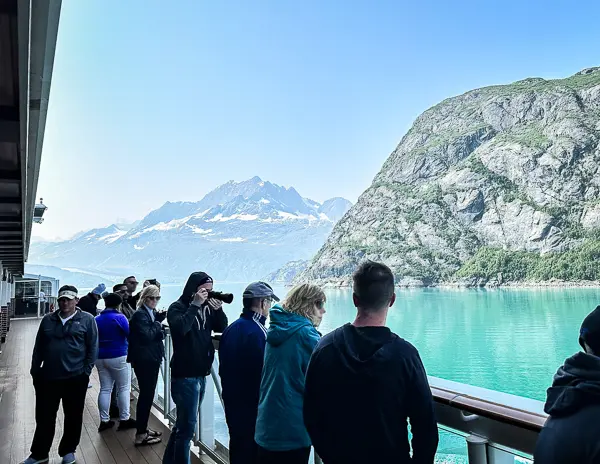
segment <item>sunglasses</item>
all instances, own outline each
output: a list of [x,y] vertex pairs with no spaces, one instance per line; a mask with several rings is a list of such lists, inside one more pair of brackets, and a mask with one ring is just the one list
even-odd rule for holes
[[149,296],[151,297],[146,297],[150,300],[156,301],[160,301],[161,297],[159,296]]

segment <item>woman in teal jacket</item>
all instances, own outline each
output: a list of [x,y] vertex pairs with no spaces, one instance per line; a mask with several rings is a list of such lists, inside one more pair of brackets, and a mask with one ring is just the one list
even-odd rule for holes
[[305,377],[310,357],[320,338],[320,334],[316,329],[319,325],[325,312],[325,294],[318,286],[303,283],[291,290],[282,304],[274,306],[270,312],[270,323],[267,335],[264,364],[261,381],[260,396],[255,436],[255,440],[259,447],[259,464],[307,464],[309,459],[311,442],[303,422],[303,401]]

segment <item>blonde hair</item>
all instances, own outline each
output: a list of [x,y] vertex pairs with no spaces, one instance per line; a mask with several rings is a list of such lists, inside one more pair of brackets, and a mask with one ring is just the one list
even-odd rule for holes
[[160,296],[160,291],[158,287],[154,285],[149,285],[143,289],[138,300],[137,305],[138,308],[142,307],[145,304],[148,297],[155,297]]
[[322,304],[326,302],[326,297],[322,289],[315,285],[306,283],[295,286],[288,294],[282,303],[282,306],[286,311],[303,316],[314,322],[315,305],[319,303]]

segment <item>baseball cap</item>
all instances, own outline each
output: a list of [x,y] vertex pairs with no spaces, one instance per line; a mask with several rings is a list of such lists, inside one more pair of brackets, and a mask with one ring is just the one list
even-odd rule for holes
[[70,300],[78,298],[78,294],[76,288],[71,286],[64,286],[66,287],[62,287],[59,291],[58,297],[57,299],[59,300],[63,298],[70,299]]
[[580,332],[579,342],[582,347],[584,347],[584,342],[593,350],[596,355],[600,355],[600,305],[595,310],[590,313],[584,320],[581,327]]
[[273,292],[272,287],[268,284],[264,282],[259,281],[251,283],[247,286],[243,293],[243,298],[271,298],[276,301],[281,301]]

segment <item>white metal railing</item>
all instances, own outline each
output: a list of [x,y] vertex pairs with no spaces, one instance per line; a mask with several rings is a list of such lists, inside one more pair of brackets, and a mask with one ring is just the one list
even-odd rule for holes
[[[542,402],[433,377],[428,377],[435,403],[436,413],[440,430],[464,437],[469,464],[513,464],[516,456],[530,461],[540,431],[547,417],[543,410]],[[215,362],[207,379],[204,400],[199,408],[197,426],[194,437],[194,444],[218,464],[228,464],[228,456],[227,443],[220,441],[215,435],[215,391],[222,405],[221,386],[218,374],[218,357],[215,357]],[[176,410],[170,394],[170,375],[169,362],[172,352],[171,337],[167,327],[165,342],[165,359],[162,364],[160,379],[162,386],[155,395],[154,405],[171,425],[176,421]],[[134,378],[132,385],[137,392],[137,383]],[[218,350],[218,337],[215,337],[215,346]],[[319,457],[315,456],[315,464],[320,463]]]

